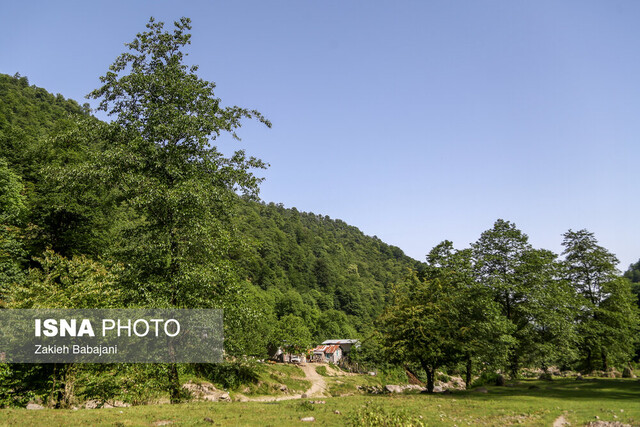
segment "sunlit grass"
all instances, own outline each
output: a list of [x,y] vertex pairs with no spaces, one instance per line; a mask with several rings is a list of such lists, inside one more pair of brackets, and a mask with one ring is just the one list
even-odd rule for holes
[[533,380],[524,380],[514,387],[489,387],[486,394],[468,391],[431,395],[420,394],[371,396],[359,395],[323,399],[325,404],[302,405],[300,400],[273,402],[190,403],[179,405],[164,405],[92,410],[39,410],[9,409],[0,411],[0,425],[101,425],[148,426],[161,421],[170,421],[177,425],[212,425],[207,419],[213,420],[216,425],[236,425],[277,426],[300,425],[300,418],[310,416],[316,418],[316,425],[347,425],[352,414],[368,402],[392,411],[402,412],[429,425],[459,426],[470,425],[502,426],[507,425],[550,426],[560,414],[573,425],[581,425],[593,420],[618,421],[634,425],[640,424],[640,384],[638,380],[608,379],[589,379],[582,381],[562,379],[549,382]]

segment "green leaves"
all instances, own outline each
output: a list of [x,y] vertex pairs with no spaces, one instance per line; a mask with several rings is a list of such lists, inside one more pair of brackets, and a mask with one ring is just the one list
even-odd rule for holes
[[640,317],[638,308],[628,280],[618,276],[617,258],[606,249],[598,244],[593,233],[583,230],[575,231],[569,230],[564,236],[564,275],[574,288],[578,298],[577,305],[579,312],[578,320],[582,368],[589,370],[599,367],[605,371],[611,363],[621,363],[628,362],[638,341],[638,334]]
[[190,20],[186,17],[174,23],[175,28],[172,33],[164,30],[164,24],[156,22],[152,18],[147,25],[148,31],[138,34],[133,42],[126,45],[130,50],[117,58],[106,75],[100,78],[103,86],[90,93],[89,97],[101,100],[99,109],[117,116],[116,123],[139,134],[146,140],[165,147],[181,147],[172,154],[185,156],[183,162],[195,155],[196,159],[208,150],[209,137],[213,139],[223,132],[229,132],[237,138],[235,130],[240,127],[242,118],[255,118],[270,127],[271,123],[258,111],[237,107],[220,107],[221,100],[214,95],[215,84],[201,79],[194,74],[198,67],[190,67],[183,63],[185,55],[183,48],[190,43]]
[[311,334],[303,319],[297,316],[289,314],[283,317],[278,321],[273,331],[271,342],[275,347],[281,347],[287,352],[300,354],[310,347],[312,342]]
[[49,250],[45,252],[44,257],[37,260],[41,267],[30,269],[24,284],[18,285],[12,288],[9,295],[9,305],[13,308],[117,308],[122,306],[119,290],[116,285],[121,266],[112,264],[94,261],[84,256],[78,256],[68,259]]
[[104,149],[96,153],[83,165],[73,170],[95,184],[112,188],[118,194],[114,201],[127,219],[120,226],[109,254],[127,266],[123,279],[130,290],[126,295],[131,303],[190,307],[222,304],[226,294],[225,288],[232,288],[238,280],[229,261],[229,253],[237,243],[230,222],[230,214],[237,199],[235,191],[256,195],[260,181],[251,171],[267,165],[239,150],[231,157],[224,157],[210,142],[223,132],[235,133],[244,118],[256,118],[270,126],[259,112],[238,107],[223,107],[214,93],[215,84],[199,78],[195,73],[197,67],[186,66],[184,49],[190,42],[190,19],[184,18],[174,23],[174,31],[165,31],[163,23],[151,19],[145,30],[126,46],[130,49],[118,57],[100,81],[104,84],[88,96],[100,100],[99,109],[117,117],[112,123],[94,129],[105,142]]

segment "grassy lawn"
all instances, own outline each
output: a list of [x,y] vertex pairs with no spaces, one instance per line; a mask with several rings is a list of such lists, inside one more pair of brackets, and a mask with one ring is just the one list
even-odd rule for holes
[[[571,379],[559,379],[551,382],[524,380],[514,387],[487,387],[489,393],[458,392],[448,395],[424,395],[416,394],[373,396],[358,395],[323,399],[327,404],[304,404],[305,400],[270,402],[192,403],[178,405],[164,405],[92,410],[39,410],[9,409],[0,411],[0,425],[83,425],[138,426],[163,425],[163,421],[182,426],[201,425],[243,425],[272,426],[306,425],[299,420],[303,417],[314,417],[318,425],[348,425],[355,414],[366,405],[372,406],[382,414],[403,416],[426,425],[462,426],[467,425],[483,425],[498,426],[511,425],[550,426],[560,414],[574,426],[596,420],[617,421],[640,426],[640,382],[636,380],[608,379],[588,379],[582,382]],[[214,420],[213,424],[205,419]]]

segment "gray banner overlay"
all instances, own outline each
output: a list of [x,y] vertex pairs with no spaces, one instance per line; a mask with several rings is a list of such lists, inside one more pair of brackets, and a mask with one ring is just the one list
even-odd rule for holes
[[223,360],[223,310],[204,309],[5,309],[0,311],[0,362],[17,363],[217,363]]

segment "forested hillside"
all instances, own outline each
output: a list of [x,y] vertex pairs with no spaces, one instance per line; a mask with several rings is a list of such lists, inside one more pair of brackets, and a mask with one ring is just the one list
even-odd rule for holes
[[282,205],[247,202],[240,207],[238,215],[238,228],[243,236],[250,238],[249,252],[236,260],[243,275],[274,299],[275,314],[279,317],[291,314],[308,319],[307,323],[319,339],[341,336],[360,336],[353,328],[359,331],[367,328],[384,307],[389,293],[390,285],[406,276],[410,270],[417,267],[419,263],[408,257],[398,248],[385,244],[377,238],[366,236],[357,228],[322,215],[300,212],[294,208],[286,210]]
[[66,99],[60,94],[54,95],[41,88],[34,85],[29,85],[28,78],[17,73],[13,76],[0,74],[0,130],[0,149],[3,157],[11,166],[29,179],[34,179],[35,170],[30,167],[35,160],[36,152],[42,139],[53,131],[62,129],[68,122],[70,116],[85,115],[89,113],[88,104],[81,106],[74,100]]
[[[328,217],[237,197],[233,207],[232,223],[236,239],[226,254],[233,280],[259,312],[260,346],[237,345],[238,351],[259,355],[266,353],[268,341],[282,339],[271,336],[279,320],[300,326],[293,333],[304,337],[305,345],[329,338],[349,338],[361,336],[384,307],[391,284],[400,280],[420,263],[408,257],[398,248],[385,244],[377,238],[366,236],[355,227]],[[98,121],[88,117],[88,108],[60,95],[54,96],[44,89],[28,84],[27,77],[0,75],[0,140],[4,199],[12,190],[15,197],[14,207],[19,207],[14,215],[2,217],[6,227],[3,234],[2,289],[6,289],[13,282],[23,282],[58,263],[63,271],[75,256],[106,264],[119,260],[113,254],[122,241],[117,234],[133,217],[108,189],[86,186],[83,193],[76,187],[68,189],[51,179],[53,169],[81,163],[93,153],[102,150],[102,141],[80,136],[79,120]],[[114,272],[113,287],[118,288],[125,277]]]

